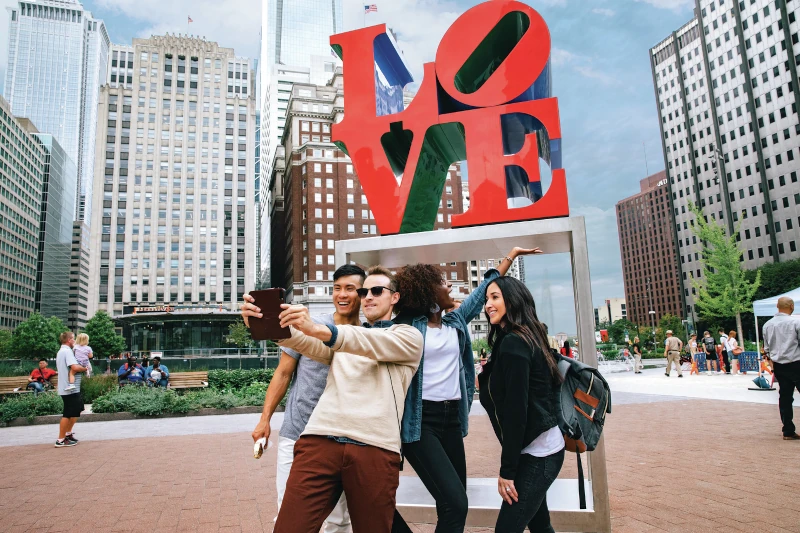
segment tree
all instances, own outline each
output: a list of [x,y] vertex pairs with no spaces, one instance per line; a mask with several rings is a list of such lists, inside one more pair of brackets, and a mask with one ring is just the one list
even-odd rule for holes
[[687,339],[687,331],[680,317],[669,314],[665,314],[660,319],[656,333],[656,338],[657,346],[661,346],[663,348],[664,341],[666,337],[666,331],[671,330],[676,338],[677,337],[686,343]]
[[481,349],[485,349],[487,354],[490,353],[490,349],[488,345],[488,341],[485,337],[480,339],[474,339],[472,342],[472,347],[473,351],[478,353],[479,356]]
[[632,340],[638,330],[637,326],[627,319],[619,319],[608,327],[608,332],[610,340],[616,344],[626,344],[625,335],[627,331],[630,340]]
[[229,325],[229,334],[225,337],[225,341],[229,344],[233,344],[239,348],[249,348],[253,346],[254,342],[250,334],[250,330],[245,325],[242,319],[240,319]]
[[107,358],[125,351],[126,347],[125,339],[115,331],[113,322],[110,316],[104,310],[99,310],[87,323],[84,331],[89,337],[89,343],[96,358]]
[[11,345],[10,344],[12,337],[12,333],[7,330],[0,330],[0,359],[7,359],[11,357],[10,350]]
[[702,242],[702,253],[703,277],[692,279],[692,284],[697,293],[696,306],[700,318],[707,320],[718,318],[724,319],[735,315],[739,340],[743,342],[741,314],[752,308],[753,298],[761,283],[761,272],[757,272],[754,280],[749,281],[741,265],[742,252],[736,241],[737,230],[732,236],[726,236],[723,226],[715,222],[708,222],[700,210],[690,205],[696,224],[692,225],[692,230]]
[[8,351],[11,357],[22,359],[31,359],[43,357],[50,358],[55,357],[60,347],[59,335],[67,329],[61,320],[56,317],[46,318],[37,312],[32,314],[29,318],[17,326],[12,335]]
[[761,273],[760,284],[754,296],[755,300],[767,298],[779,295],[794,289],[800,286],[800,259],[779,262],[777,263],[768,263],[761,266],[754,270],[749,270],[745,272],[745,276],[750,282],[754,282],[758,274]]

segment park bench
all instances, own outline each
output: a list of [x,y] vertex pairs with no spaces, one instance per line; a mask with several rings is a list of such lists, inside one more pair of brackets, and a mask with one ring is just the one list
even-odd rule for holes
[[180,389],[203,388],[208,387],[208,371],[198,371],[196,372],[189,372],[171,373],[169,379],[169,387],[173,389]]
[[[28,381],[28,376],[15,376],[13,377],[4,377],[0,378],[0,395],[17,394],[23,394],[33,392],[29,389],[27,389]],[[54,375],[50,380],[53,386],[53,389],[57,388],[58,376]]]

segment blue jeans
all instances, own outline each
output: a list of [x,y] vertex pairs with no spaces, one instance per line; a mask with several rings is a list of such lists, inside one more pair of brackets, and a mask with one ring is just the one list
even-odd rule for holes
[[26,388],[28,389],[32,389],[34,394],[36,394],[44,392],[44,386],[42,383],[36,382],[29,382]]
[[558,476],[563,464],[565,451],[561,451],[549,456],[541,458],[522,453],[514,482],[519,498],[512,506],[503,501],[496,524],[495,533],[522,533],[527,526],[532,533],[555,533],[550,521],[550,517],[546,499],[547,491]]

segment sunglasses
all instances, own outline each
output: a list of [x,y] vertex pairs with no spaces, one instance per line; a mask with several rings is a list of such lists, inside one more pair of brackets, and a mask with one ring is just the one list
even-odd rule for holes
[[379,286],[375,286],[368,289],[366,288],[360,288],[356,290],[359,297],[363,299],[367,296],[370,291],[373,297],[380,297],[385,289],[386,290],[392,292],[397,292],[387,287]]

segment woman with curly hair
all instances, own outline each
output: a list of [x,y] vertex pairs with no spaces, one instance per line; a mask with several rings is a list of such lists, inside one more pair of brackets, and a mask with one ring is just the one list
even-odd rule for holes
[[[506,274],[516,256],[542,253],[540,249],[515,248],[500,261],[498,267],[487,272],[483,283],[458,307],[451,295],[452,285],[438,266],[423,264],[407,266],[395,276],[398,292],[402,295],[395,308],[399,312],[393,322],[413,325],[419,329],[426,341],[418,370],[407,392],[401,430],[404,454],[436,502],[438,518],[436,533],[464,531],[468,508],[466,485],[466,464],[463,440],[468,431],[468,418],[475,388],[475,371],[468,323],[479,315],[486,300],[486,288],[494,280]],[[410,531],[400,514],[396,512],[392,532],[406,532]]]

